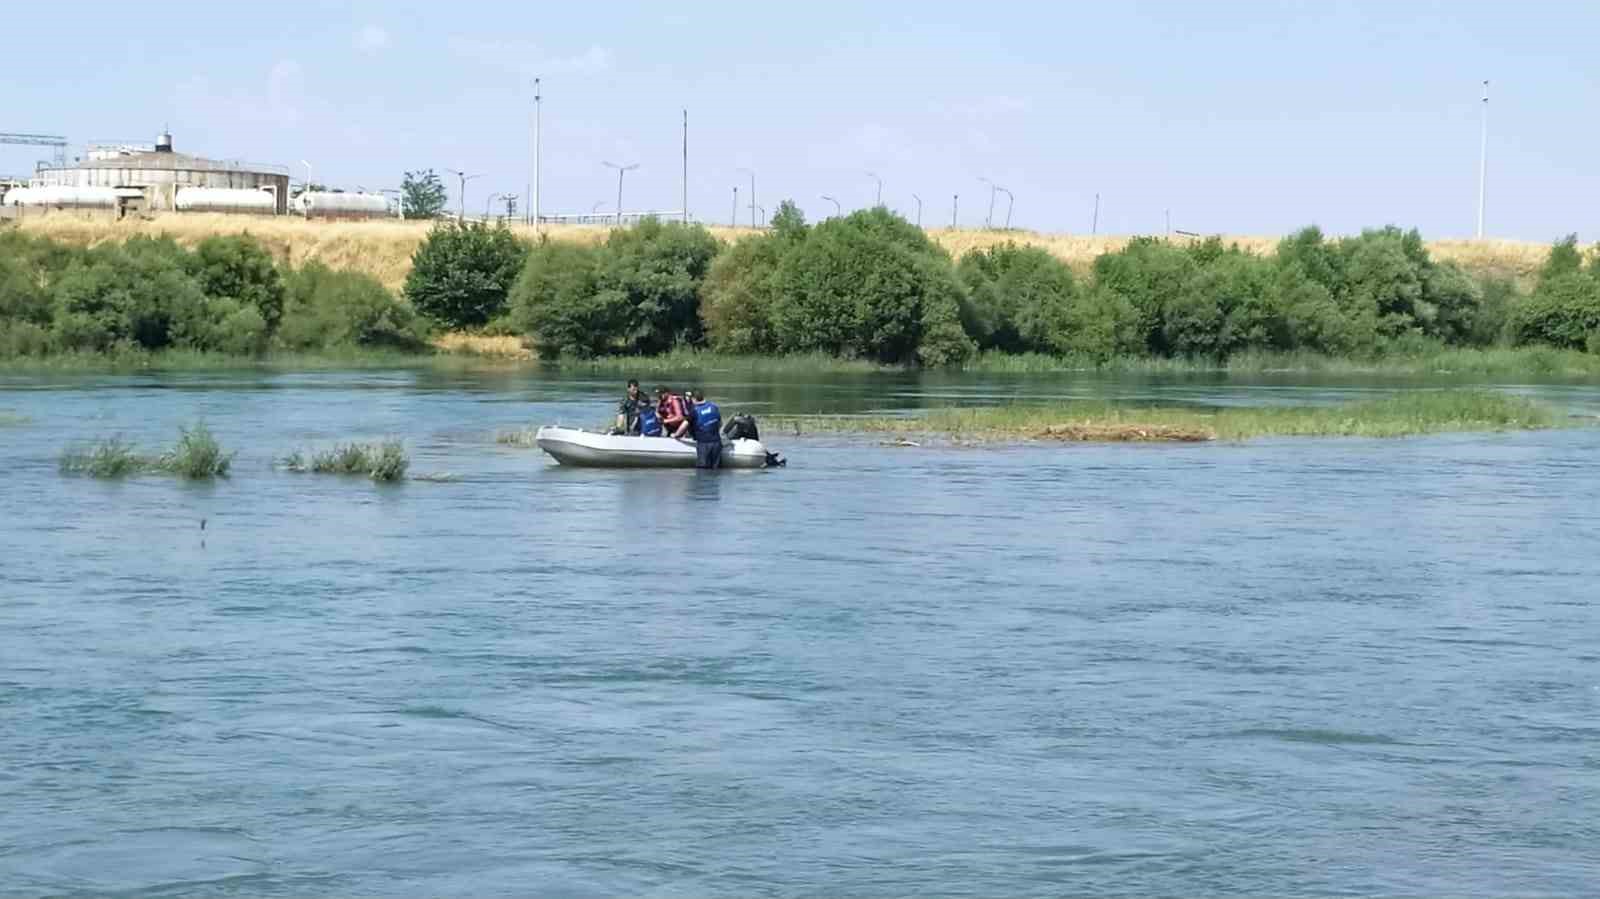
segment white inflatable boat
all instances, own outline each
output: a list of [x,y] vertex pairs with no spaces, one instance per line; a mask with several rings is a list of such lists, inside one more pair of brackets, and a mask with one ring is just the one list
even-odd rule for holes
[[[556,426],[544,426],[536,432],[536,441],[539,447],[563,465],[593,467],[664,467],[693,468],[697,462],[695,442],[667,437],[650,437],[608,434]],[[770,453],[760,440],[734,439],[723,442],[722,466],[729,468],[759,468],[783,464],[781,456]]]

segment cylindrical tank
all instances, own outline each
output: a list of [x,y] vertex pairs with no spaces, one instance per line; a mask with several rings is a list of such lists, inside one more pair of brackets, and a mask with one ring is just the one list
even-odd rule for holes
[[213,212],[275,214],[276,210],[276,199],[271,192],[260,190],[196,187],[179,187],[176,194],[175,209],[184,212]]
[[389,206],[387,198],[381,194],[353,193],[309,192],[296,199],[297,209],[308,217],[328,217],[351,218],[382,217],[389,214]]
[[116,204],[116,191],[109,187],[86,187],[51,185],[50,186],[17,188],[6,193],[4,199],[5,205],[59,208],[114,208]]

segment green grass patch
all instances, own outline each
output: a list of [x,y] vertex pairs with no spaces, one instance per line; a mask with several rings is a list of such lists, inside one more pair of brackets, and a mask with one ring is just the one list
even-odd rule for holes
[[1549,407],[1522,397],[1483,390],[1410,391],[1374,399],[1327,406],[1275,406],[1200,408],[1121,405],[1107,402],[1080,402],[1046,405],[935,409],[919,416],[855,417],[769,417],[764,424],[774,432],[882,433],[900,435],[929,434],[960,440],[1048,439],[1094,441],[1149,441],[1240,440],[1264,437],[1398,437],[1445,432],[1490,431],[1552,428],[1568,422]]
[[410,463],[402,441],[388,440],[377,443],[357,443],[341,444],[329,449],[309,454],[303,451],[295,451],[283,460],[283,467],[292,472],[364,476],[379,482],[395,482],[405,479]]
[[984,374],[1041,374],[1090,371],[1112,374],[1198,374],[1209,373],[1246,374],[1291,373],[1362,376],[1373,375],[1431,377],[1517,377],[1586,378],[1600,377],[1600,355],[1575,350],[1536,346],[1509,348],[1454,348],[1439,346],[1417,350],[1392,352],[1368,357],[1331,356],[1312,352],[1245,351],[1223,360],[1212,358],[1168,358],[1141,356],[1095,357],[987,352],[963,364],[961,371]]
[[180,428],[180,438],[173,448],[157,456],[142,455],[135,445],[117,436],[97,440],[86,447],[70,447],[62,453],[59,463],[60,470],[67,474],[79,474],[99,478],[119,478],[145,473],[165,473],[192,480],[203,480],[227,476],[234,454],[224,450],[204,424],[198,424],[191,428]]
[[783,355],[738,355],[682,348],[654,356],[607,356],[590,359],[565,358],[540,362],[545,366],[565,371],[605,374],[645,376],[692,372],[733,372],[751,374],[855,374],[885,371],[904,371],[904,367],[881,364],[869,361],[839,358],[822,353]]
[[0,427],[17,427],[28,423],[29,419],[20,415],[5,411],[0,411]]

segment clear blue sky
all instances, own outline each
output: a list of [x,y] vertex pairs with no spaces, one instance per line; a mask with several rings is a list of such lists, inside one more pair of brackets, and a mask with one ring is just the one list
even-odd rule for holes
[[[700,219],[727,221],[739,167],[755,167],[760,204],[794,197],[814,220],[833,209],[819,195],[834,194],[848,209],[873,203],[872,169],[884,177],[884,202],[910,216],[921,193],[925,223],[949,223],[952,194],[959,193],[962,224],[981,224],[989,206],[985,175],[1015,192],[1017,227],[1086,233],[1095,192],[1102,194],[1102,233],[1159,233],[1168,207],[1176,229],[1272,235],[1312,222],[1338,234],[1388,222],[1420,227],[1428,237],[1470,236],[1475,221],[1481,79],[1491,78],[1488,221],[1490,236],[1545,240],[1570,231],[1600,239],[1600,4],[1413,2],[1035,4],[806,2],[781,4],[461,3],[408,6],[381,3],[165,4],[137,11],[123,3],[9,4],[5,15],[7,88],[0,103],[0,130],[63,133],[77,145],[92,139],[148,139],[169,122],[181,151],[294,165],[311,160],[317,180],[343,186],[396,186],[403,169],[458,167],[487,175],[468,186],[468,205],[480,209],[489,192],[523,193],[529,179],[531,76],[544,76],[543,210],[571,213],[614,202],[616,179],[600,160],[641,163],[627,179],[627,208],[678,208],[680,108],[690,110],[690,211]],[[30,148],[0,147],[0,172],[25,172],[39,155]]]

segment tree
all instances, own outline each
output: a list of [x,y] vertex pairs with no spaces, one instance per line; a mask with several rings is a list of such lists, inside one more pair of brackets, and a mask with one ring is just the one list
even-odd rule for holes
[[981,349],[996,349],[1007,352],[1059,352],[1064,345],[1067,312],[1077,293],[1074,277],[1067,265],[1042,248],[1020,246],[1011,243],[970,251],[961,258],[957,271],[968,291],[961,308],[962,324]]
[[552,358],[567,354],[583,357],[599,355],[611,349],[625,317],[626,299],[620,292],[599,287],[604,248],[545,240],[534,246],[512,291],[510,317],[517,328],[533,338],[542,356]]
[[662,353],[679,344],[688,345],[700,342],[699,294],[701,283],[722,245],[703,226],[661,222],[649,217],[633,228],[613,230],[605,244],[604,263],[601,273],[601,289],[615,291],[623,297],[626,319],[622,333],[623,352],[649,354]]
[[277,328],[283,313],[284,287],[271,255],[250,235],[232,236],[211,236],[202,240],[189,260],[189,268],[208,298],[215,300],[229,299],[256,310],[269,333]]
[[406,172],[402,180],[401,190],[402,196],[402,213],[406,219],[427,219],[436,217],[445,207],[447,196],[446,189],[440,177],[431,169],[418,172]]
[[505,312],[508,293],[523,267],[528,248],[505,228],[470,222],[463,224],[444,222],[435,227],[413,256],[413,266],[404,284],[404,294],[416,311],[441,324],[457,328],[479,327]]
[[772,308],[777,296],[775,276],[786,248],[786,238],[778,235],[760,235],[740,239],[714,260],[703,283],[700,313],[708,341],[717,351],[735,353],[758,353],[772,351],[775,347],[771,331]]

